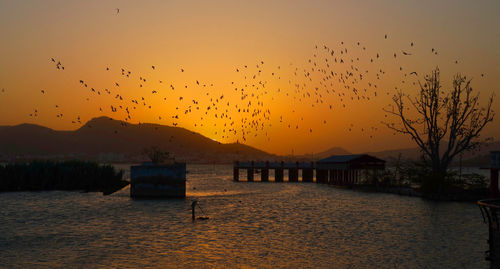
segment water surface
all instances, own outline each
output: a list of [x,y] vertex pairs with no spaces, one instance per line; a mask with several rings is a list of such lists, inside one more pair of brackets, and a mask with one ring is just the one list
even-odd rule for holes
[[[484,252],[487,248],[487,227],[482,221],[479,209],[474,203],[436,202],[389,194],[359,192],[310,183],[262,183],[232,182],[232,166],[198,166],[188,165],[188,197],[184,200],[131,200],[128,188],[109,196],[93,193],[67,192],[63,191],[0,193],[0,267],[14,268],[39,267],[91,268],[114,267],[175,267],[188,268],[199,267],[318,268],[488,268],[489,264],[484,259]],[[191,199],[197,199],[209,220],[192,223],[190,209]]]

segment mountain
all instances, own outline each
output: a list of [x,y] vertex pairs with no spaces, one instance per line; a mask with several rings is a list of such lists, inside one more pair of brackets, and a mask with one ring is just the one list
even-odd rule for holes
[[[490,159],[490,151],[500,151],[500,141],[495,141],[482,146],[479,150],[468,152],[464,152],[462,156],[462,164],[470,166],[488,166]],[[397,149],[374,152],[365,153],[375,156],[379,158],[388,160],[395,159],[401,154],[401,158],[408,159],[417,160],[421,155],[419,148],[406,148],[402,149]],[[459,160],[459,156],[457,156],[454,161],[453,165],[458,165]],[[446,146],[441,146],[441,152],[444,152]]]
[[0,159],[5,160],[15,158],[76,158],[120,162],[129,162],[146,161],[141,152],[145,147],[156,146],[171,153],[176,159],[189,162],[220,163],[232,162],[233,160],[272,159],[276,156],[246,145],[237,143],[223,144],[181,127],[173,127],[155,124],[131,124],[105,117],[99,117],[91,120],[75,131],[58,131],[32,124],[24,124],[13,126],[0,126]]
[[[306,161],[322,159],[334,155],[347,155],[351,153],[341,147],[333,147],[320,153],[290,156],[277,156],[243,144],[235,143],[224,144],[213,140],[196,133],[180,127],[174,127],[155,124],[131,124],[105,117],[93,118],[80,128],[74,131],[59,131],[33,124],[22,124],[14,126],[0,126],[0,162],[17,158],[25,158],[86,159],[107,162],[134,162],[147,161],[141,153],[145,147],[156,146],[171,153],[177,160],[192,163],[229,163],[235,160],[265,160]],[[471,153],[463,153],[463,165],[487,165],[489,161],[489,152],[493,150],[500,150],[500,140],[483,147],[478,151]],[[407,148],[365,153],[390,161],[396,158],[401,154],[404,159],[418,159],[420,155],[419,148]]]
[[326,158],[333,155],[346,155],[353,154],[348,151],[340,147],[333,147],[329,149],[318,153],[314,154],[314,159],[321,159]]
[[286,159],[290,160],[303,161],[318,160],[329,157],[333,155],[346,155],[353,154],[348,151],[340,147],[333,147],[331,148],[326,150],[318,153],[310,154],[298,155],[292,156],[290,155],[286,156]]

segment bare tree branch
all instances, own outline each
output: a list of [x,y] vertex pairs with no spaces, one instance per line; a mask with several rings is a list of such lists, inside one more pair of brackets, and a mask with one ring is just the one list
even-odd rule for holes
[[[490,96],[486,107],[479,107],[479,93],[474,93],[470,80],[459,74],[455,75],[453,79],[453,88],[448,92],[443,91],[440,82],[440,73],[438,67],[425,77],[423,82],[418,81],[420,89],[418,95],[413,98],[405,94],[400,90],[394,95],[391,109],[382,109],[387,113],[398,118],[399,124],[391,123],[383,123],[390,129],[410,136],[421,150],[424,158],[432,161],[432,172],[443,175],[454,157],[463,152],[473,150],[480,146],[484,141],[480,139],[480,134],[487,125],[493,121],[495,113],[492,109],[494,95]],[[412,107],[416,118],[409,118],[410,112],[406,112]],[[441,144],[446,146],[441,154]],[[408,100],[408,104],[403,100]]]

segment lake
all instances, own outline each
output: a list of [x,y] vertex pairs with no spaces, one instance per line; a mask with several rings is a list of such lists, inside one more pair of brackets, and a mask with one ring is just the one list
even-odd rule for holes
[[[0,267],[15,268],[39,267],[90,268],[114,267],[211,268],[215,267],[248,268],[490,268],[483,252],[489,248],[486,242],[488,235],[487,225],[483,223],[479,209],[474,203],[428,201],[413,197],[355,191],[312,183],[252,183],[232,181],[232,166],[216,165],[188,165],[187,186],[187,198],[179,200],[131,200],[128,188],[108,196],[97,193],[68,192],[62,191],[0,193]],[[197,210],[198,216],[209,216],[208,220],[192,222],[190,206],[193,199],[198,199],[202,210]]]

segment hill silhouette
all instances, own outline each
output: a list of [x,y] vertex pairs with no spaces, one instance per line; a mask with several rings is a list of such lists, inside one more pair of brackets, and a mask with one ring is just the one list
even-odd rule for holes
[[333,155],[347,155],[352,154],[352,153],[340,147],[333,147],[326,150],[322,151],[318,153],[311,154],[295,155],[293,156],[289,155],[285,158],[290,159],[299,161],[303,161],[318,160],[329,157]]
[[5,160],[15,158],[77,158],[104,161],[134,162],[146,160],[141,153],[145,147],[156,146],[171,153],[178,160],[203,163],[222,162],[230,162],[234,160],[267,159],[272,159],[276,156],[246,145],[237,143],[223,144],[181,127],[173,127],[155,124],[131,124],[105,117],[93,118],[76,131],[59,131],[33,124],[22,124],[14,126],[0,126],[0,157]]
[[[500,150],[500,141],[494,141],[480,147],[480,148],[475,151],[468,152],[464,152],[462,156],[462,165],[469,166],[488,166],[491,159],[490,154],[491,151],[496,151]],[[396,149],[374,152],[367,152],[366,154],[372,155],[390,161],[398,158],[399,154],[403,159],[418,160],[421,155],[420,148],[413,148]],[[456,156],[451,165],[458,165],[459,160],[460,156]],[[443,145],[441,148],[441,152],[444,152],[446,143],[443,143]]]
[[[136,162],[147,161],[141,152],[145,147],[157,146],[164,150],[172,153],[176,160],[192,163],[230,163],[235,160],[289,160],[306,161],[322,159],[332,155],[346,155],[352,153],[340,147],[334,147],[318,153],[290,156],[277,156],[244,144],[236,143],[221,143],[208,138],[198,133],[182,128],[149,123],[141,124],[132,124],[106,117],[98,117],[91,120],[75,131],[60,131],[33,124],[23,124],[12,126],[0,126],[0,161],[7,161],[15,159],[38,159],[42,158],[53,159],[77,159],[94,160],[106,162]],[[465,153],[463,157],[463,164],[476,166],[489,164],[489,151],[500,149],[500,140],[483,147],[477,152]],[[397,158],[400,153],[404,159],[418,159],[420,153],[418,148],[404,148],[365,153],[390,161]]]

